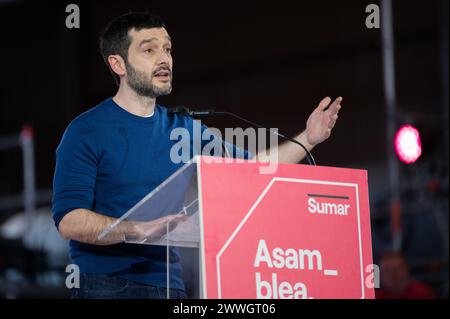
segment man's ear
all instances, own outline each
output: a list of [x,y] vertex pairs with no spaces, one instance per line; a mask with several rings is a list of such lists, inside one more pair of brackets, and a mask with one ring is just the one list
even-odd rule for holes
[[108,62],[110,67],[112,71],[120,77],[120,76],[124,76],[126,73],[125,61],[124,60],[120,55],[112,55],[108,56]]

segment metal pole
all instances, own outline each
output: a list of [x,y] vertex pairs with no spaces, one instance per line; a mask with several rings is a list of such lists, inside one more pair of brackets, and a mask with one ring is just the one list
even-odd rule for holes
[[441,60],[442,68],[441,66],[442,74],[442,97],[443,115],[444,113],[443,120],[444,130],[443,128],[444,140],[443,138],[445,152],[446,178],[447,184],[449,180],[449,4],[448,0],[441,0]]
[[[24,174],[23,175],[24,189],[23,193],[25,213],[28,231],[31,229],[33,217],[34,217],[36,206],[35,202],[36,200],[35,175],[34,158],[33,128],[29,125],[25,125],[22,130],[20,136],[21,146],[22,150],[23,170]],[[26,233],[24,239],[27,235]]]
[[[445,151],[444,159],[446,168],[445,175],[445,181],[448,190],[449,176],[449,4],[448,0],[441,0],[441,48],[442,92],[443,122],[443,131],[444,136],[443,140],[444,144],[443,147]],[[444,245],[444,257],[448,262],[449,254],[449,243],[448,220],[448,208],[446,212],[439,208],[439,211],[435,210],[436,221],[437,221],[443,235]],[[444,280],[443,296],[447,296],[449,291],[448,271],[447,270]]]
[[391,223],[393,238],[393,249],[398,252],[402,246],[401,223],[400,186],[400,177],[398,163],[393,146],[393,142],[397,125],[396,99],[395,76],[394,43],[392,9],[392,0],[381,0],[381,27],[382,45],[383,67],[384,93],[386,109],[387,143],[388,168],[390,192],[391,196],[390,202],[391,210]]

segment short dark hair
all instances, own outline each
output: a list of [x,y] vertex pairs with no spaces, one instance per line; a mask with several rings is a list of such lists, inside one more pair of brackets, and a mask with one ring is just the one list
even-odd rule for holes
[[167,30],[166,23],[158,16],[148,12],[131,12],[122,15],[112,20],[101,33],[99,38],[100,50],[102,56],[107,66],[110,70],[117,84],[119,84],[120,80],[119,76],[112,71],[108,62],[108,56],[117,54],[121,56],[126,62],[128,58],[128,50],[131,43],[131,40],[128,34],[130,30],[134,29],[137,31],[144,29],[157,28],[166,28]]

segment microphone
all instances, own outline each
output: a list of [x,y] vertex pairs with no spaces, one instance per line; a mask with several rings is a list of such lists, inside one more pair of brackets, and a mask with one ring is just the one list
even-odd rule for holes
[[298,145],[305,151],[307,160],[309,165],[315,166],[316,164],[315,160],[312,154],[307,149],[304,145],[296,140],[278,132],[267,128],[261,125],[246,119],[234,113],[225,111],[216,111],[212,109],[191,110],[187,107],[183,105],[174,107],[168,109],[168,114],[177,114],[186,116],[197,117],[201,117],[217,115],[224,115],[233,117],[253,126],[264,129],[269,132],[278,136],[285,140],[289,141]]
[[201,116],[208,116],[216,114],[216,113],[213,109],[195,110],[191,110],[187,107],[183,105],[179,105],[181,106],[176,106],[171,108],[167,108],[169,114],[176,114],[190,116],[194,117]]

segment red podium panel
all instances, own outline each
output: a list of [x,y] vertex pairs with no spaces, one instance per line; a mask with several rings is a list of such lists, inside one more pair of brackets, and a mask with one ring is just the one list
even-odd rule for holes
[[372,264],[372,253],[367,178],[367,172],[362,170],[279,164],[276,174],[260,174],[261,163],[207,164],[200,160],[199,166],[202,258],[202,289],[204,298],[374,298],[374,289],[366,286],[366,267]]

